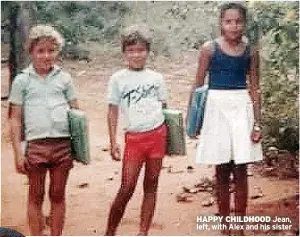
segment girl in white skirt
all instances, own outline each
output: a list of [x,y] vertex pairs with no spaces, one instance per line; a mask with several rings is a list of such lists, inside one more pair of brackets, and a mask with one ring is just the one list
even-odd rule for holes
[[[257,50],[250,46],[242,40],[246,24],[246,10],[242,5],[234,3],[229,3],[222,6],[220,15],[221,33],[221,37],[203,44],[200,50],[199,64],[195,83],[191,91],[190,104],[193,92],[198,87],[203,86],[207,71],[209,74],[209,88],[205,111],[204,120],[197,150],[196,162],[200,164],[211,164],[216,165],[216,174],[218,205],[220,216],[223,216],[223,222],[228,228],[228,224],[224,219],[230,215],[230,175],[233,174],[235,185],[235,215],[240,216],[246,215],[247,199],[248,194],[247,171],[247,163],[258,161],[262,159],[262,151],[260,141],[261,137],[260,116],[259,69],[259,55]],[[222,232],[227,235],[231,233],[227,228]],[[248,74],[249,77],[248,84],[246,79]],[[238,233],[242,235],[243,231]]]

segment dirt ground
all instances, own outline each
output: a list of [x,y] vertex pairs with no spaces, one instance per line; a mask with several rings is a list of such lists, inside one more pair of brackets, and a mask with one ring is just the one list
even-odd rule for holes
[[[78,236],[103,235],[105,230],[109,208],[119,187],[120,181],[121,162],[112,161],[107,150],[109,143],[106,120],[107,105],[105,100],[107,83],[110,75],[115,71],[123,67],[123,61],[118,53],[101,53],[89,63],[82,61],[76,62],[68,61],[64,62],[64,66],[73,76],[78,93],[81,108],[87,112],[89,122],[91,157],[92,161],[90,165],[86,166],[76,163],[70,175],[67,190],[67,208],[64,235]],[[201,203],[212,195],[207,192],[192,193],[190,202],[177,202],[176,195],[181,192],[184,185],[195,185],[204,177],[212,178],[214,174],[214,167],[195,165],[194,160],[196,148],[196,141],[187,138],[187,156],[166,157],[163,164],[164,168],[161,173],[158,195],[158,199],[154,221],[149,234],[159,236],[206,235],[220,235],[220,232],[209,230],[197,230],[196,225],[197,216],[213,216],[217,211],[216,204],[204,208]],[[295,235],[299,225],[298,179],[280,179],[276,177],[263,177],[252,167],[253,176],[249,176],[249,196],[254,195],[255,187],[260,187],[263,192],[264,196],[256,199],[249,198],[248,215],[289,217],[293,223],[290,231],[246,231],[246,235]],[[1,126],[2,130],[1,153],[1,226],[16,229],[26,235],[30,235],[26,221],[27,178],[15,172],[12,150],[8,134],[9,128],[7,122],[7,101],[1,101]],[[194,80],[196,70],[197,52],[187,52],[171,60],[167,58],[160,57],[155,59],[152,55],[149,60],[149,67],[163,73],[165,77],[169,91],[169,108],[182,110],[185,116],[190,87],[190,82]],[[135,193],[128,205],[123,219],[117,233],[119,235],[136,235],[138,231],[140,209],[142,197],[142,177],[141,175]],[[1,75],[1,88],[2,96],[7,95],[7,67],[3,63]],[[45,197],[44,213],[48,216],[49,204],[48,197]],[[122,132],[119,128],[119,142],[123,143]],[[188,170],[187,166],[194,167]]]

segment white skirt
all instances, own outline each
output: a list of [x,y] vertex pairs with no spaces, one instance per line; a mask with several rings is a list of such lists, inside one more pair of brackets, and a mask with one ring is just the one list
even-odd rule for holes
[[251,134],[253,127],[254,120],[253,109],[253,104],[247,90],[209,90],[205,110],[203,125],[199,138],[196,156],[196,163],[203,164],[211,164],[215,165],[229,162],[232,160],[237,164],[243,164],[262,160],[262,150],[261,143],[253,143],[251,139]]

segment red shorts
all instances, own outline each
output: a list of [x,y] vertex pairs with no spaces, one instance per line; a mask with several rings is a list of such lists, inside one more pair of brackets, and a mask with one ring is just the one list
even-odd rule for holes
[[46,138],[44,139],[40,139],[29,141],[27,145],[26,154],[25,166],[27,171],[37,171],[37,172],[46,170],[47,168],[70,169],[73,167],[73,160],[71,154],[71,143],[69,138]]
[[165,123],[160,126],[150,131],[144,132],[127,132],[125,135],[125,141],[124,160],[136,160],[157,159],[161,159],[165,156],[167,148],[167,127]]

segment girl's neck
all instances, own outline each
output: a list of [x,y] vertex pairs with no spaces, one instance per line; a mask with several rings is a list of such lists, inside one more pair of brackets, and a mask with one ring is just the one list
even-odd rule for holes
[[242,39],[238,40],[230,40],[223,38],[225,37],[220,37],[222,38],[219,38],[219,42],[218,42],[220,46],[221,51],[225,53],[227,55],[235,57],[239,57],[243,55],[244,55],[246,49],[244,44],[241,42],[243,42]]
[[242,40],[242,37],[237,39],[232,40],[228,39],[227,39],[223,36],[222,35],[221,40],[229,46],[231,47],[235,47],[241,44]]

